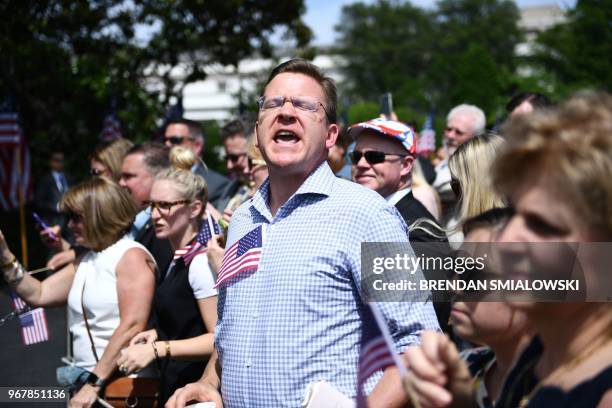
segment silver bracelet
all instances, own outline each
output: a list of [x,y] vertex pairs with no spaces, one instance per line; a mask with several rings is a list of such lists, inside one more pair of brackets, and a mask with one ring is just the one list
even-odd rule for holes
[[10,285],[16,286],[22,280],[25,275],[25,270],[20,262],[15,259],[12,263],[10,268],[4,268],[3,271],[4,277],[7,283]]

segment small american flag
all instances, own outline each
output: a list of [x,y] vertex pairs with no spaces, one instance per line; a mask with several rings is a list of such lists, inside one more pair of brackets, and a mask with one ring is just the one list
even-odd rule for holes
[[19,296],[14,293],[11,293],[13,304],[17,313],[21,329],[22,340],[25,345],[35,344],[49,340],[49,332],[45,312],[43,308],[39,308],[28,310],[29,308],[23,300]]
[[185,265],[189,265],[194,258],[199,254],[207,252],[207,244],[214,235],[220,235],[220,228],[217,222],[209,214],[206,219],[202,224],[196,237],[196,241],[193,245],[189,245],[176,251],[174,258],[182,257],[184,261]]
[[421,131],[417,143],[417,153],[419,154],[426,155],[436,150],[436,146],[435,131],[433,125],[433,111],[428,116],[422,130]]
[[122,138],[121,126],[119,120],[114,112],[110,112],[104,119],[103,128],[100,134],[100,141],[111,141],[118,138]]
[[405,369],[398,357],[386,324],[384,318],[375,303],[370,303],[370,309],[374,318],[374,324],[370,329],[369,337],[362,344],[359,361],[358,376],[358,391],[357,408],[367,407],[367,400],[364,391],[364,386],[367,380],[377,371],[382,370],[394,364],[398,366],[402,378],[405,373]]
[[0,114],[0,210],[7,211],[18,208],[20,191],[24,203],[28,201],[31,195],[32,185],[30,170],[30,156],[27,142],[19,124],[19,118],[17,112],[7,111],[2,111]]
[[221,268],[219,269],[217,281],[215,288],[217,288],[230,279],[246,271],[256,272],[262,255],[262,226],[258,226],[238,240],[233,245],[226,249],[222,262]]

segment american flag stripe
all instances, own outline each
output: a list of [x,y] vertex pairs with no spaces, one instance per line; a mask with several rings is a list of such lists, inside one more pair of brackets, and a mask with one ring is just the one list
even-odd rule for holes
[[221,267],[218,273],[217,282],[214,287],[217,288],[230,279],[245,271],[257,271],[262,254],[263,236],[262,227],[258,226],[227,248],[223,258]]
[[24,344],[29,345],[38,343],[49,340],[49,332],[45,312],[43,308],[38,308],[30,310],[28,305],[15,293],[11,291],[10,293],[13,305],[17,313],[21,329],[21,337]]
[[[18,115],[14,112],[0,112],[0,209],[7,211],[18,207],[19,203],[18,196],[18,189],[22,188],[24,203],[28,201],[31,195],[32,187],[30,176],[30,156],[28,147],[18,122]],[[21,160],[21,179],[19,175],[18,160],[19,156]]]
[[35,309],[27,312],[19,317],[22,327],[22,339],[25,345],[29,345],[47,341],[49,338],[49,332],[44,309],[40,308]]
[[27,308],[27,304],[17,295],[12,293],[13,307],[14,305],[15,310],[19,312],[22,311]]
[[110,141],[122,137],[121,126],[114,112],[111,112],[105,117],[102,132],[101,130],[100,139],[103,141]]
[[9,112],[5,113],[0,113],[0,144],[13,144],[17,145],[20,141],[20,129],[18,125],[18,115],[13,112]]
[[242,259],[238,262],[236,261],[232,262],[233,268],[231,267],[226,268],[219,272],[217,284],[214,286],[217,287],[227,280],[240,273],[249,270],[253,269],[257,269],[260,259],[261,255],[261,251],[253,251],[247,256]]
[[181,257],[183,258],[185,265],[189,265],[192,260],[198,255],[207,252],[208,250],[207,246],[210,239],[212,239],[214,234],[219,234],[219,226],[209,213],[205,221],[203,221],[197,234],[195,243],[175,251],[174,259]]
[[388,367],[389,366],[394,364],[393,358],[383,337],[378,337],[366,345],[361,353],[366,357],[360,362],[360,369],[359,376],[364,380],[366,380],[377,371]]
[[374,319],[373,336],[369,341],[362,346],[359,359],[359,368],[357,389],[358,391],[357,408],[367,407],[367,399],[364,390],[364,386],[367,380],[376,372],[384,369],[392,365],[397,367],[402,378],[406,375],[406,370],[397,354],[385,320],[376,303],[371,302],[369,305]]

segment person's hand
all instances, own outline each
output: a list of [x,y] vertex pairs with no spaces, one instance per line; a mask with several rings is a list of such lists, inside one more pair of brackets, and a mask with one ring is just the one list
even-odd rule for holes
[[51,257],[47,263],[46,266],[53,270],[57,270],[70,263],[75,261],[76,257],[76,252],[72,249],[68,249],[70,250],[60,252]]
[[84,384],[78,392],[70,399],[69,406],[71,408],[88,408],[94,405],[98,397],[98,388],[90,384]]
[[185,387],[177,389],[167,402],[164,408],[184,408],[190,401],[205,402],[211,402],[215,403],[215,408],[222,408],[223,406],[221,395],[217,389],[207,382],[199,382],[188,384]]
[[4,265],[9,263],[10,262],[15,258],[13,253],[12,253],[8,247],[8,245],[4,236],[1,230],[0,231],[0,265]]
[[126,375],[131,373],[140,371],[155,359],[155,355],[152,344],[134,344],[121,351],[121,356],[117,359],[117,364],[121,373]]
[[210,266],[214,273],[218,272],[221,266],[225,250],[222,246],[224,243],[224,237],[221,235],[214,235],[209,241],[207,245],[208,250],[207,252]]
[[140,343],[149,344],[157,340],[158,336],[156,331],[155,329],[151,329],[149,330],[143,331],[134,336],[130,341],[129,345],[139,344]]
[[56,250],[62,250],[61,228],[58,224],[41,230],[39,234],[44,245],[51,249]]
[[229,225],[229,223],[233,214],[234,210],[228,207],[223,211],[222,220]]
[[409,369],[407,376],[403,379],[405,391],[413,398],[418,398],[421,407],[427,408],[436,407],[474,407],[472,380],[468,369],[454,345],[444,334],[437,332],[423,332],[422,337],[422,344],[418,347],[409,347],[403,355],[404,361]]

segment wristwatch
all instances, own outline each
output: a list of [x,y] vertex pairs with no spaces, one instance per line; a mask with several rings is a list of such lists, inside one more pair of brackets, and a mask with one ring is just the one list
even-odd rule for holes
[[103,388],[105,384],[105,381],[97,376],[94,372],[90,372],[87,378],[85,379],[85,383],[87,383],[97,387]]

